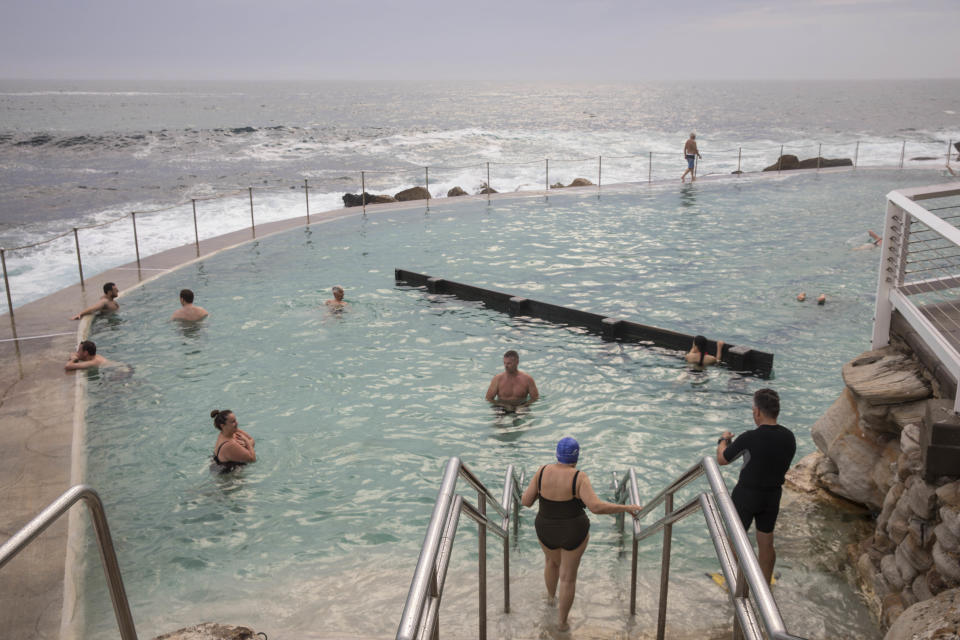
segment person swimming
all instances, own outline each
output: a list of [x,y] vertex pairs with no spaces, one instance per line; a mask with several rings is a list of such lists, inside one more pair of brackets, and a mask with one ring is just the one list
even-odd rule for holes
[[702,335],[696,335],[694,339],[691,349],[685,356],[686,361],[691,364],[701,367],[719,363],[722,358],[724,343],[721,339],[717,341],[716,357],[707,353],[708,345],[707,339]]
[[211,471],[218,473],[228,473],[249,463],[256,461],[255,442],[251,436],[238,428],[238,422],[234,413],[228,409],[210,411],[210,415],[214,421],[214,425],[220,432],[216,441],[212,458]]

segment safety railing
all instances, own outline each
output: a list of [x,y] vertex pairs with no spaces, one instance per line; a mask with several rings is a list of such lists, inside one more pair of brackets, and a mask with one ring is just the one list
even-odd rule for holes
[[[872,348],[877,349],[889,344],[892,315],[897,311],[960,385],[960,230],[956,225],[960,217],[960,187],[950,184],[893,191],[887,195],[887,207],[884,225],[872,341]],[[917,201],[940,199],[938,207],[926,207]],[[953,410],[960,412],[960,386],[958,387]]]
[[[455,456],[447,462],[440,488],[408,594],[396,636],[397,640],[439,639],[439,609],[455,536],[461,513],[466,514],[478,524],[479,578],[479,620],[478,637],[482,640],[487,638],[486,611],[486,535],[489,530],[503,540],[504,592],[504,610],[508,613],[510,609],[509,575],[510,519],[511,511],[514,519],[514,535],[519,525],[520,487],[523,481],[523,474],[518,478],[511,464],[506,470],[502,498],[499,502],[480,480]],[[477,492],[477,505],[473,505],[455,492],[458,477],[463,477]],[[487,515],[487,505],[493,507],[501,519],[498,523]]]
[[95,530],[99,550],[122,640],[138,640],[129,605],[124,587],[103,504],[95,490],[87,485],[76,485],[64,493],[4,543],[0,547],[0,570],[5,565],[77,502],[83,500],[89,509]]
[[[733,637],[754,640],[765,638],[773,640],[803,640],[788,633],[739,517],[728,493],[717,463],[713,457],[707,456],[671,483],[644,506],[633,521],[630,615],[635,615],[638,553],[639,542],[663,530],[659,601],[656,638],[664,639],[670,571],[672,528],[674,523],[698,511],[702,511],[728,588],[728,594],[735,611]],[[631,469],[621,478],[613,475],[617,501],[641,504],[635,471]],[[678,491],[705,473],[710,488],[678,508],[674,508],[674,497]],[[662,503],[665,507],[665,516],[644,528],[639,522]],[[619,515],[621,528],[623,519]]]
[[[681,153],[649,151],[631,155],[572,158],[550,158],[511,162],[483,162],[460,166],[437,165],[422,167],[401,167],[359,171],[359,203],[365,213],[368,200],[367,187],[373,189],[373,178],[387,179],[395,189],[396,182],[417,184],[422,178],[427,194],[426,205],[429,209],[432,197],[430,193],[431,177],[435,185],[438,172],[459,175],[465,170],[474,171],[481,184],[478,194],[490,197],[499,186],[501,191],[518,191],[525,187],[539,188],[541,184],[547,192],[562,186],[562,182],[574,176],[596,178],[595,188],[600,189],[606,175],[609,182],[651,182],[662,177],[668,162],[671,171],[682,165]],[[130,257],[135,259],[139,270],[141,262],[141,234],[138,230],[138,220],[142,223],[145,216],[187,208],[192,217],[193,239],[197,257],[201,255],[201,235],[198,224],[198,203],[235,197],[239,202],[232,206],[245,217],[249,210],[249,231],[253,240],[257,235],[255,195],[302,191],[306,225],[311,223],[310,193],[312,184],[306,178],[289,183],[260,187],[233,188],[220,194],[195,198],[149,210],[137,211],[93,224],[76,226],[52,237],[19,246],[0,248],[0,262],[10,318],[14,313],[7,264],[7,257],[20,251],[29,255],[42,245],[63,241],[57,252],[75,252],[80,287],[86,289],[82,252],[81,232],[123,223],[128,220],[132,232]],[[706,150],[709,160],[697,160],[693,176],[728,174],[743,175],[745,167],[748,171],[773,170],[780,171],[783,154],[816,155],[815,169],[820,169],[824,145],[820,143],[795,143],[764,149],[746,149],[742,147]],[[529,165],[530,183],[502,185],[490,167]],[[861,150],[860,140],[827,145],[826,152],[838,155],[853,155],[851,168],[856,169],[869,154]],[[928,156],[922,159],[938,160],[945,157],[946,167],[950,170],[953,141],[949,140],[945,156]],[[907,145],[905,139],[899,146],[899,168],[903,168]],[[327,170],[330,175],[343,176],[349,170]],[[671,159],[661,161],[655,173],[655,157]],[[779,154],[773,166],[768,164],[773,153]],[[211,237],[225,233],[219,225]],[[884,162],[889,164],[891,153],[883,153]],[[745,165],[744,151],[753,155]],[[539,182],[539,164],[542,168],[543,183]],[[551,175],[559,179],[559,183],[551,185]],[[238,226],[232,230],[241,231],[247,227]],[[170,249],[180,245],[173,244],[162,249]],[[185,214],[184,227],[190,225]],[[871,144],[872,151],[879,144]]]

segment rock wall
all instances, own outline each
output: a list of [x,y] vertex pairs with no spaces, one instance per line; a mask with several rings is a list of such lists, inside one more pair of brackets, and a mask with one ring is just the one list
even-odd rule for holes
[[[819,486],[836,495],[865,505],[878,514],[874,535],[849,549],[863,588],[879,614],[883,625],[888,628],[909,610],[909,622],[897,626],[897,634],[904,634],[903,626],[943,629],[960,623],[960,608],[954,606],[958,599],[953,590],[960,586],[960,479],[944,477],[928,483],[922,475],[921,424],[934,389],[911,354],[892,347],[865,353],[843,366],[844,391],[811,429],[813,440],[820,452],[801,461]],[[935,599],[949,603],[944,607],[927,605],[916,611],[912,607]],[[938,621],[928,619],[931,611],[942,617],[944,610],[954,612]],[[893,634],[889,638],[910,637]]]

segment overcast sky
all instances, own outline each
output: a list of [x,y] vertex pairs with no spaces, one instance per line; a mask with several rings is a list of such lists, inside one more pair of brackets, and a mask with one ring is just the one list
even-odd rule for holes
[[620,81],[718,79],[848,79],[960,77],[960,0],[768,0],[761,2],[729,0],[411,0],[77,0],[0,0],[0,77],[75,79],[324,79]]

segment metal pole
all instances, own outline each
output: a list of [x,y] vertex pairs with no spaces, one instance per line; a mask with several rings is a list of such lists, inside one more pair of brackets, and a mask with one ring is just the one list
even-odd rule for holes
[[778,161],[778,169],[777,167],[778,174],[781,170],[783,154],[783,145],[781,145],[780,150],[780,155]]
[[[669,578],[672,534],[672,524],[665,524],[663,531],[663,542],[661,566],[659,606],[657,629],[657,640],[664,640],[665,624]],[[665,497],[665,512],[668,516],[673,510],[673,493],[668,493]]]
[[197,222],[196,205],[196,199],[191,199],[193,211],[193,220],[195,231],[195,238],[196,254],[198,258],[200,255],[200,250],[198,230]]
[[818,149],[817,166],[817,170],[819,171],[821,167],[822,151],[822,143],[818,143]]
[[251,226],[252,236],[255,240],[256,237],[254,218],[254,212],[252,192],[252,187],[248,187],[249,199],[250,204]]
[[[13,310],[9,284],[8,275],[5,259],[5,249],[0,248],[0,263],[2,263],[2,268],[6,297],[8,304],[8,309],[11,320],[11,323],[13,323],[14,314]],[[14,329],[14,336],[16,336],[15,327]]]
[[903,169],[905,150],[905,140],[903,140],[900,158],[899,168]]
[[742,151],[742,147],[738,147],[738,164],[737,173],[738,177],[742,174],[741,167]]
[[78,229],[73,227],[73,232],[75,239],[75,243],[78,262],[78,266],[80,277],[81,290],[85,292],[85,286],[83,274],[79,243],[78,238]]
[[630,615],[631,617],[635,615],[636,609],[637,574],[638,560],[638,541],[634,535],[632,546],[631,578]]
[[508,535],[503,541],[504,547],[504,613],[510,613],[509,573],[510,569],[509,554],[509,542],[510,538],[509,533],[509,524],[505,529]]
[[598,191],[600,187],[602,182],[602,155],[598,157]]
[[427,201],[429,206],[430,195],[429,188],[429,167],[424,167],[425,171],[425,188],[427,192]]
[[135,212],[131,212],[131,216],[133,225],[133,231],[134,235],[135,245],[136,258],[138,266],[138,272],[141,267],[141,263],[139,251],[137,229],[136,225]]
[[948,142],[947,151],[947,167],[950,167],[951,149],[953,142],[951,138]]
[[854,164],[854,168],[856,168],[858,164],[858,158],[860,142],[859,139],[856,143],[855,152]]
[[490,166],[489,168],[490,163],[486,162],[487,181],[486,182],[487,199],[490,200],[491,185],[490,184]]
[[652,180],[652,152],[651,150],[648,154],[648,185]]
[[[479,599],[479,636],[480,640],[486,640],[487,635],[486,604],[486,524],[482,520],[478,525],[479,583],[478,593]],[[478,510],[481,515],[486,516],[486,498],[483,492],[478,491]]]
[[545,159],[545,190],[548,191],[550,187],[549,182],[549,159]]
[[306,214],[307,224],[310,225],[310,220],[309,197],[309,189],[308,180],[306,179],[304,180],[305,188],[306,210]]

